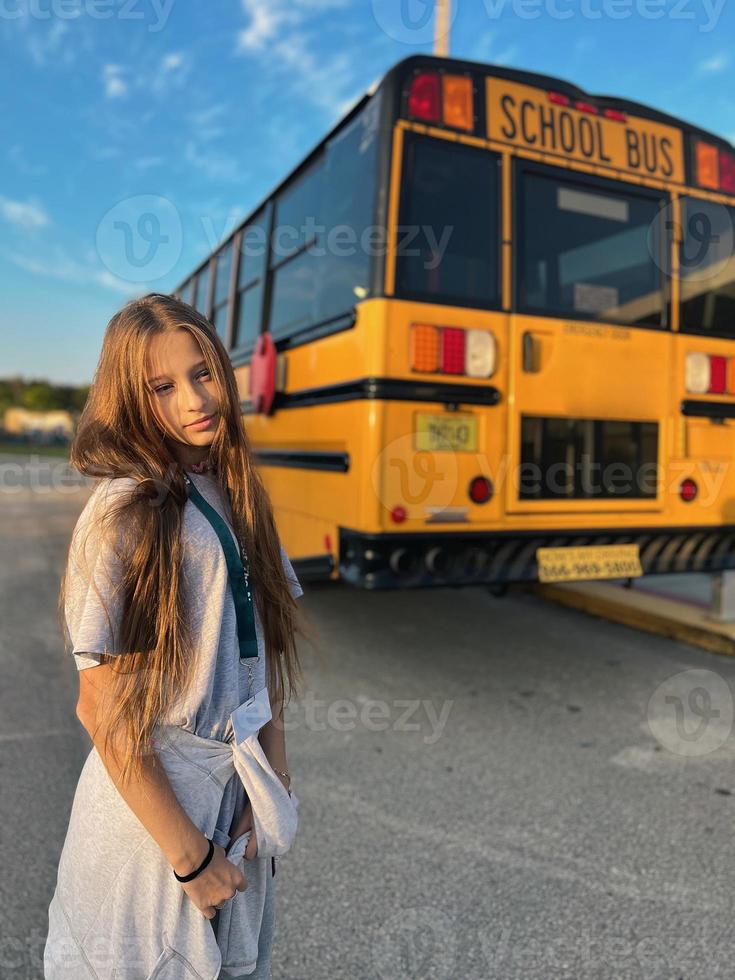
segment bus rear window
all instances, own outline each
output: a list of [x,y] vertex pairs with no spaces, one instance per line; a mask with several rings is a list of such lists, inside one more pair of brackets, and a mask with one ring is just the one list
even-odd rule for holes
[[681,292],[681,331],[735,338],[735,256],[733,247],[735,238],[735,209],[712,201],[684,198],[681,203],[683,237],[680,256]]
[[518,304],[521,311],[635,325],[664,326],[666,305],[662,289],[663,271],[666,267],[666,239],[661,220],[663,197],[631,192],[621,185],[614,187],[534,170],[529,167],[521,171],[519,185],[519,209],[516,244],[518,276]]
[[657,491],[658,426],[656,422],[601,419],[521,416],[521,465],[518,482],[519,500],[656,498]]
[[460,145],[451,141],[406,134],[402,172],[402,191],[396,247],[396,294],[404,298],[482,307],[499,306],[499,157],[489,151]]

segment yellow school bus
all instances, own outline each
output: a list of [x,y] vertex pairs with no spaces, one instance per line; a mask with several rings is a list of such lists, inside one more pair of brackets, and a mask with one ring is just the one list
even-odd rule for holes
[[230,352],[242,399],[243,418],[276,510],[279,532],[300,576],[339,579],[367,588],[418,587],[719,570],[735,566],[735,268],[735,150],[725,140],[657,110],[622,98],[595,96],[557,78],[474,62],[421,55],[405,58],[380,78],[311,152],[175,292],[211,318]]

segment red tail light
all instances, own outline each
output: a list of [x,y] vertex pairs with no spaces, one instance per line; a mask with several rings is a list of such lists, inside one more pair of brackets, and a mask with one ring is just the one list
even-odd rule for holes
[[710,381],[709,392],[722,394],[725,393],[727,384],[727,358],[723,356],[710,356]]
[[698,491],[697,483],[692,478],[685,478],[680,485],[680,496],[683,502],[691,502],[696,498]]
[[422,73],[415,76],[411,82],[408,97],[408,112],[411,116],[431,122],[441,122],[441,94],[440,75],[433,73]]
[[443,373],[458,374],[463,374],[465,369],[465,330],[457,328],[443,328],[441,335],[441,369]]
[[487,502],[491,498],[493,491],[493,487],[491,481],[483,476],[478,476],[471,480],[468,491],[470,499],[475,503],[480,504]]
[[735,156],[731,154],[721,150],[719,154],[719,166],[720,186],[721,190],[731,194],[735,194]]

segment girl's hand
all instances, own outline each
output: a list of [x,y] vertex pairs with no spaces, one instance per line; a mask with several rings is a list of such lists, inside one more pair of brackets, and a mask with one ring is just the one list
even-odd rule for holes
[[[251,860],[257,857],[257,839],[256,832],[252,815],[252,806],[250,800],[248,799],[240,817],[231,829],[230,834],[231,842],[233,842],[244,833],[251,829],[251,836],[246,847],[244,854],[246,859]],[[288,791],[290,782],[291,781],[279,775],[279,779]]]
[[[213,919],[218,907],[235,896],[236,891],[246,891],[247,882],[244,874],[235,864],[228,860],[222,846],[214,843],[214,854],[208,866],[190,882],[181,883],[181,886],[191,900],[207,919]],[[185,873],[179,869],[180,874]]]
[[233,842],[248,830],[252,831],[251,836],[244,853],[246,859],[251,860],[257,856],[257,842],[256,833],[252,817],[252,808],[250,800],[247,800],[243,811],[231,830],[230,834],[231,842]]

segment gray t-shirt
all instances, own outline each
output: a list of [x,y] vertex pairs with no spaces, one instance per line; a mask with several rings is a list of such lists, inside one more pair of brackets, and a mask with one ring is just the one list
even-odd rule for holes
[[[226,561],[219,538],[209,522],[191,500],[186,502],[182,519],[184,608],[188,611],[192,639],[196,651],[194,676],[187,695],[173,706],[163,721],[183,728],[205,738],[227,739],[230,732],[230,713],[248,697],[266,686],[264,634],[256,608],[255,612],[258,658],[252,658],[253,688],[248,687],[248,669],[239,659],[235,608],[229,584]],[[79,550],[91,518],[113,502],[116,495],[136,486],[133,477],[103,478],[94,488],[75,526],[69,556],[65,615],[77,668],[81,670],[99,665],[101,653],[119,653],[119,628],[122,611],[121,566],[113,550],[98,533],[90,533],[85,549],[87,567],[100,594],[89,584],[80,567]],[[230,517],[229,502],[215,478],[208,474],[188,473],[198,490],[227,523],[237,544]],[[303,591],[282,545],[281,556],[294,598],[301,596]],[[109,607],[109,621],[103,606]]]

